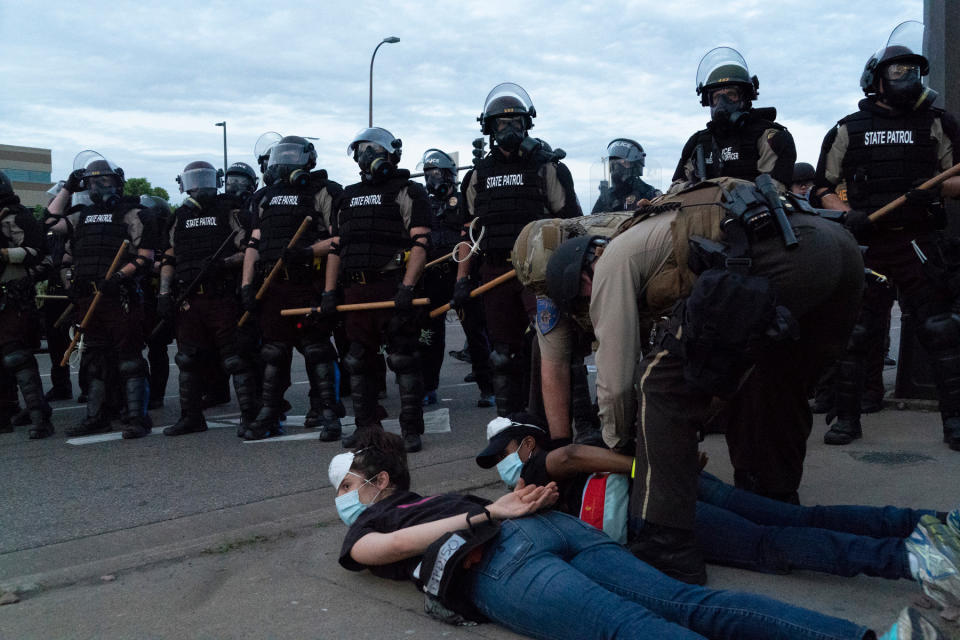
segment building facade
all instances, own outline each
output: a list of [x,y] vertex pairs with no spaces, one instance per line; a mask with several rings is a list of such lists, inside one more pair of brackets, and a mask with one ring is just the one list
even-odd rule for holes
[[51,151],[47,149],[6,145],[0,144],[0,168],[12,181],[15,193],[19,196],[22,204],[31,208],[37,205],[45,206],[50,198],[46,191],[53,185],[51,178]]

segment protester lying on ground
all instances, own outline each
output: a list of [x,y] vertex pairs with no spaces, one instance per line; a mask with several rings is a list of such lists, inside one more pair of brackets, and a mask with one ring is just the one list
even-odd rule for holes
[[[944,607],[960,606],[960,507],[950,514],[935,511],[853,505],[804,507],[766,498],[728,485],[709,473],[700,471],[695,535],[707,562],[768,573],[787,573],[794,569],[817,571],[844,576],[863,574],[891,579],[912,579],[921,583],[925,592]],[[511,489],[521,482],[527,485],[557,484],[559,499],[553,507],[587,521],[622,543],[626,538],[627,490],[635,459],[600,447],[573,444],[548,451],[550,435],[544,424],[531,414],[520,413],[494,419],[487,426],[488,445],[475,457],[480,468],[496,468],[505,484]]]
[[[340,565],[352,571],[368,569],[377,577],[413,581],[427,593],[426,610],[436,616],[445,607],[448,620],[492,620],[526,636],[555,639],[612,638],[877,638],[874,632],[854,623],[753,594],[709,589],[673,580],[640,561],[600,531],[565,513],[548,509],[559,497],[556,483],[539,486],[518,484],[514,491],[492,502],[472,496],[451,494],[423,496],[410,491],[410,476],[402,441],[394,434],[369,430],[353,451],[333,457],[328,470],[332,485],[337,489],[336,509],[349,528],[341,550]],[[897,638],[924,625],[915,609],[907,609],[885,638]]]

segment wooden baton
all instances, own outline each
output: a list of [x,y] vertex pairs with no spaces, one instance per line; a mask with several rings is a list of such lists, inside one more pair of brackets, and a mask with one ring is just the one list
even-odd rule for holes
[[69,319],[72,314],[75,307],[74,303],[69,303],[63,312],[58,318],[54,324],[54,328],[60,329]]
[[[282,254],[274,264],[258,291],[255,297],[256,300],[261,300],[270,286],[273,280],[279,272],[283,265],[283,258]],[[289,249],[294,247],[313,219],[310,215],[303,220],[288,244],[287,247]],[[245,311],[239,321],[237,326],[241,327],[246,323],[250,316],[250,311]]]
[[[83,332],[87,327],[93,316],[103,295],[101,291],[98,290],[95,295],[81,322],[61,360],[60,367],[65,367],[69,364],[69,359],[76,347]],[[125,254],[131,241],[125,239],[119,248],[106,274],[105,279],[110,279],[120,267],[120,263]]]
[[455,249],[447,254],[434,260],[427,263],[423,268],[426,269],[432,267],[445,262],[453,257],[457,249]]
[[[384,301],[338,305],[336,308],[337,312],[345,312],[390,309],[396,306],[394,300]],[[310,307],[306,308],[294,308],[281,310],[281,316],[287,316],[306,315],[320,312],[320,307]],[[430,304],[430,298],[417,298],[412,301],[413,306],[426,306]]]
[[[471,298],[477,297],[507,281],[511,280],[517,276],[517,271],[513,269],[474,289],[470,293]],[[451,304],[448,303],[430,311],[429,317],[434,318],[445,313],[451,308]]]
[[[959,163],[921,184],[917,189],[924,190],[930,189],[940,184],[950,178],[960,174],[960,163]],[[903,205],[907,200],[906,195],[902,195],[891,202],[870,214],[867,218],[872,222],[887,214]]]

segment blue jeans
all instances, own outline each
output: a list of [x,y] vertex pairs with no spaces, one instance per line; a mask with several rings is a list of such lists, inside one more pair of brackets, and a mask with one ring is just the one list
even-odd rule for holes
[[793,569],[804,569],[844,576],[863,574],[894,579],[911,578],[904,541],[911,533],[922,515],[936,512],[889,507],[845,506],[821,506],[805,507],[777,501],[735,488],[706,473],[701,471],[698,490],[696,537],[707,562],[771,573],[785,573]]
[[604,533],[567,514],[553,511],[504,522],[499,537],[489,543],[480,563],[468,572],[467,593],[474,605],[489,618],[518,633],[537,638],[582,640],[592,638],[692,638],[825,639],[873,637],[865,627],[757,595],[692,586],[669,578],[638,559]]

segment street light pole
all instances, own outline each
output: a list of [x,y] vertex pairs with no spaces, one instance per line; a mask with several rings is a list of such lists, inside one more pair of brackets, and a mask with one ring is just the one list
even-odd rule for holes
[[392,36],[384,38],[375,48],[371,57],[369,77],[369,122],[368,126],[372,128],[372,106],[373,84],[373,66],[375,57],[378,49],[385,43],[394,43],[399,42],[399,38]]
[[227,162],[227,132],[226,121],[215,123],[215,126],[223,127],[223,170],[225,173],[228,167]]

